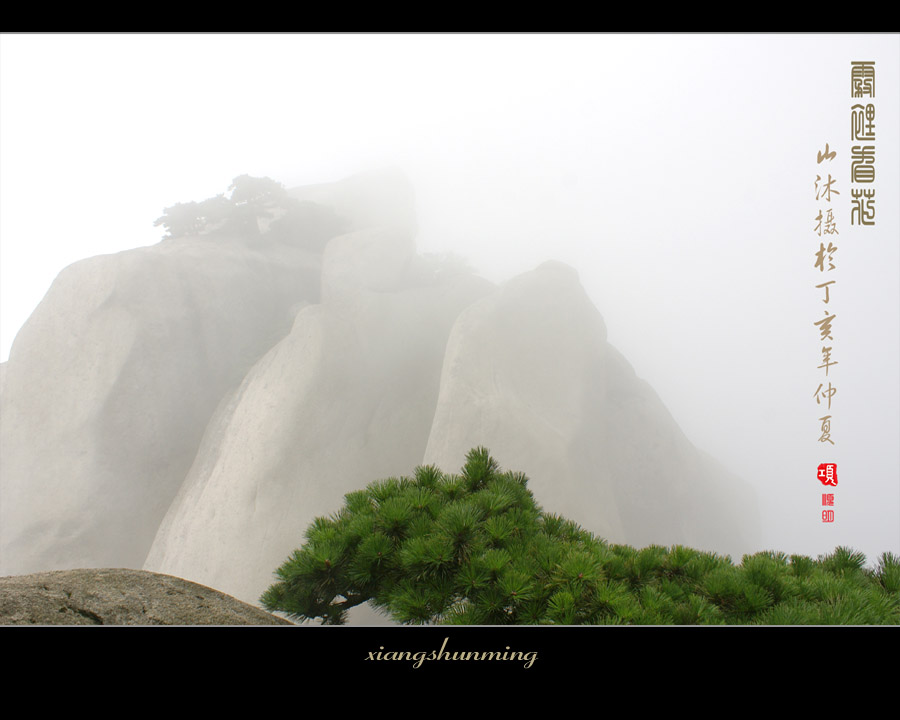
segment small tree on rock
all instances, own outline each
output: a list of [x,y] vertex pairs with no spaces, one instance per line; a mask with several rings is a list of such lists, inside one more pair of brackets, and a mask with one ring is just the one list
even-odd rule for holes
[[244,237],[256,237],[260,236],[259,219],[271,219],[274,215],[274,210],[284,204],[288,197],[283,185],[267,177],[258,178],[245,174],[233,179],[228,189],[231,191],[230,201],[232,205],[231,227]]
[[177,203],[173,206],[164,209],[164,214],[154,222],[154,227],[163,226],[167,232],[167,237],[174,238],[197,234],[203,230],[204,224],[198,203],[192,201],[187,203]]

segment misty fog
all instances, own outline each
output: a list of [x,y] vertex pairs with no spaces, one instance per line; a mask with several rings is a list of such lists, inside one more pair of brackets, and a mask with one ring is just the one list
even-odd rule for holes
[[[340,181],[361,172],[394,167],[407,177],[414,191],[418,253],[458,253],[482,277],[498,285],[554,259],[571,266],[605,322],[609,341],[654,389],[691,443],[751,485],[757,493],[763,541],[745,552],[773,549],[816,556],[844,544],[864,552],[871,563],[882,551],[900,552],[900,242],[898,117],[900,113],[900,35],[274,35],[4,35],[0,39],[0,340],[4,362],[14,349],[14,338],[62,268],[84,258],[156,244],[164,233],[152,224],[167,206],[214,196],[241,174],[272,178],[290,188]],[[833,446],[821,442],[815,390],[822,379],[818,321],[822,316],[821,274],[813,267],[817,248],[815,180],[829,171],[836,179],[836,268],[833,274],[834,350]],[[850,226],[850,62],[876,62],[876,224],[871,227]],[[834,523],[823,523],[818,464],[837,462],[840,477]],[[826,168],[815,161],[826,144],[838,154]],[[551,511],[553,497],[537,497]]]

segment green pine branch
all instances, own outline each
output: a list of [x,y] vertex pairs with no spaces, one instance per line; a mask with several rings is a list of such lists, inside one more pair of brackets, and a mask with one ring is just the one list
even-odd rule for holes
[[458,475],[448,475],[431,466],[417,468],[412,477],[384,479],[345,496],[345,506],[329,518],[317,518],[305,532],[306,542],[275,571],[277,580],[261,597],[263,607],[300,619],[316,619],[326,624],[342,624],[350,608],[368,601],[400,623],[495,624],[900,624],[900,557],[884,552],[873,569],[867,569],[864,555],[844,546],[818,559],[769,551],[745,556],[737,566],[729,557],[676,545],[639,548],[608,543],[568,519],[543,511],[528,489],[525,475],[503,471],[485,448],[475,448]]

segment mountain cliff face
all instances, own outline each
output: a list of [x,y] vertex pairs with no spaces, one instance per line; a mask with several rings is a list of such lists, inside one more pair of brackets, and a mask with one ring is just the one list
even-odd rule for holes
[[548,507],[611,540],[638,545],[677,543],[735,553],[742,544],[739,540],[752,524],[740,519],[738,508],[755,508],[755,496],[689,442],[652,388],[638,377],[623,356],[607,343],[604,321],[578,282],[577,272],[562,263],[546,262],[532,272],[516,277],[461,313],[450,336],[445,353],[440,393],[424,460],[443,468],[460,468],[469,448],[482,444],[508,467],[524,468],[536,497]]
[[222,397],[291,326],[290,307],[313,299],[320,269],[314,259],[285,247],[266,252],[233,243],[198,238],[194,241],[171,242],[82,261],[63,270],[15,340],[7,366],[0,422],[2,570],[7,573],[78,567],[141,567],[158,527],[193,460],[205,426]]
[[0,427],[0,573],[14,574],[79,567],[141,567],[209,585],[254,603],[315,516],[335,512],[345,494],[381,477],[408,474],[422,462],[457,470],[469,448],[483,444],[503,466],[527,473],[538,502],[615,542],[685,544],[732,553],[748,546],[756,530],[752,498],[741,484],[690,444],[653,391],[606,341],[605,325],[570,267],[550,261],[497,287],[445,260],[416,255],[412,191],[403,179],[390,173],[290,191],[296,199],[330,208],[344,220],[341,231],[319,247],[285,233],[247,239],[222,232],[166,240],[155,246],[86,260],[64,269],[17,338],[3,373]]

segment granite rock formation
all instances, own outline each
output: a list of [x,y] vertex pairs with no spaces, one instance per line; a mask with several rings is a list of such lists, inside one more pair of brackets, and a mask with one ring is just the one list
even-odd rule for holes
[[639,546],[680,544],[738,554],[754,532],[755,498],[739,481],[689,442],[650,385],[639,379],[625,358],[607,342],[605,323],[579,283],[575,270],[558,262],[548,262],[503,284],[496,292],[467,308],[458,318],[447,344],[439,398],[423,462],[443,468],[460,468],[469,449],[483,444],[504,467],[523,470],[529,476],[531,489],[546,508],[570,518],[610,540]]
[[254,603],[315,516],[335,512],[347,492],[429,462],[449,471],[460,467],[468,449],[483,444],[504,467],[525,472],[540,504],[615,542],[686,544],[735,554],[748,547],[755,534],[754,500],[742,484],[689,443],[655,393],[606,340],[605,325],[570,267],[552,261],[496,287],[448,259],[416,254],[412,191],[401,177],[389,173],[289,191],[298,200],[329,208],[344,220],[340,232],[313,243],[284,234],[243,239],[218,232],[168,240],[151,247],[82,261],[63,271],[17,338],[3,373],[0,430],[0,572],[7,574],[79,567],[141,567],[209,585]]

